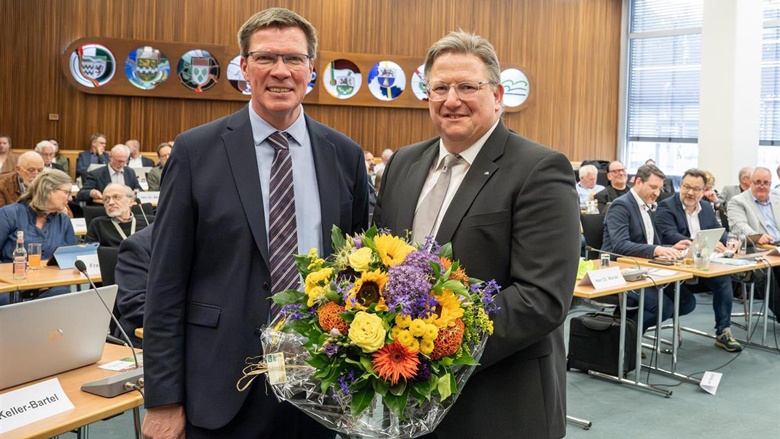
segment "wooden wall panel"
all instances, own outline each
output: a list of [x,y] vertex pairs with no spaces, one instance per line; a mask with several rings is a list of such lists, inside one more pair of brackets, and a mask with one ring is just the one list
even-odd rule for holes
[[[11,135],[14,148],[29,148],[43,138],[56,137],[65,149],[84,150],[93,131],[103,132],[111,145],[134,137],[140,140],[145,151],[153,151],[159,142],[173,139],[179,132],[238,110],[243,103],[159,98],[96,96],[76,91],[62,74],[58,58],[70,43],[85,36],[179,42],[237,46],[236,30],[251,14],[266,7],[278,5],[291,8],[309,19],[318,30],[321,50],[423,57],[430,44],[451,30],[461,28],[487,37],[496,47],[501,61],[522,66],[532,81],[530,101],[525,110],[505,116],[505,123],[517,132],[564,152],[573,162],[588,158],[612,159],[616,156],[621,0],[262,0],[0,0],[6,25],[0,31],[3,43],[0,53],[0,130]],[[376,155],[385,147],[395,148],[434,136],[427,110],[309,105],[305,110],[315,118],[349,135]],[[59,121],[48,121],[48,113],[60,114]],[[126,54],[116,54],[120,70]]]

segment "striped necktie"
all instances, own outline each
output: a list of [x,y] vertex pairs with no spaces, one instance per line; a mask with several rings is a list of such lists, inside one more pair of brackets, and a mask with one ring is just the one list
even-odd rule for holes
[[[297,232],[292,163],[290,158],[287,134],[278,130],[267,138],[275,150],[271,170],[269,204],[269,239],[270,267],[272,283],[272,295],[285,290],[297,288],[299,278],[293,256],[298,251]],[[272,318],[278,313],[279,308],[276,304],[272,304],[271,309]]]

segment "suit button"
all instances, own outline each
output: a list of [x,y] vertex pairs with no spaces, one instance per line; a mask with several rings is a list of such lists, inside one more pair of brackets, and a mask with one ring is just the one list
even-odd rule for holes
[[269,288],[269,283],[267,282],[263,282],[262,284],[262,288],[266,290],[270,289]]
[[260,337],[262,335],[262,331],[261,328],[255,328],[253,334],[254,335],[258,337]]

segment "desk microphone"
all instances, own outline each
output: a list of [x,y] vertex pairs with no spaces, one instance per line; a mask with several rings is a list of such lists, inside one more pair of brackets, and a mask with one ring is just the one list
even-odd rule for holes
[[140,209],[147,226],[150,224],[143,208],[143,205],[140,199],[136,198],[135,200],[135,204],[139,206]]
[[631,257],[620,254],[615,253],[597,249],[591,246],[586,246],[586,250],[590,252],[597,252],[606,254],[627,259],[635,263],[637,266],[636,268],[632,268],[622,269],[621,273],[625,279],[627,281],[631,282],[641,280],[648,276],[648,270],[642,267],[637,260]]
[[[135,350],[130,339],[121,325],[99,293],[96,286],[87,272],[86,264],[81,260],[75,260],[75,268],[86,277],[93,290],[102,303],[116,325],[123,337],[121,343],[131,349],[135,365],[135,369],[103,379],[83,384],[81,390],[101,396],[111,398],[143,386],[143,367],[139,366]],[[116,337],[110,336],[110,339],[116,340]]]

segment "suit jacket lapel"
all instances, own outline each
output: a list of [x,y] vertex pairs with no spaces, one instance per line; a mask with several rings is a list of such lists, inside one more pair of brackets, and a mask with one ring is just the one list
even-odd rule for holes
[[437,138],[427,147],[417,161],[413,163],[410,167],[403,185],[402,194],[410,194],[404,198],[402,203],[398,208],[396,225],[398,230],[393,230],[393,233],[400,234],[407,230],[412,230],[414,216],[418,200],[427,176],[434,162],[438,156],[438,149],[439,139]]
[[340,224],[340,195],[332,192],[339,189],[339,178],[336,157],[335,145],[327,137],[327,133],[317,122],[305,115],[307,129],[309,133],[317,180],[321,212],[322,244],[321,255],[327,256],[332,253],[331,232],[331,226]]
[[232,115],[227,124],[227,130],[222,137],[229,162],[231,174],[255,242],[266,264],[269,259],[262,195],[252,130],[247,107]]
[[498,125],[490,136],[470,167],[444,215],[436,236],[437,242],[442,243],[450,242],[461,221],[479,193],[487,182],[499,167],[495,162],[503,153],[509,135],[509,131],[500,121]]
[[632,207],[635,211],[635,217],[639,223],[639,227],[642,233],[642,240],[643,240],[642,244],[647,244],[647,231],[646,233],[644,222],[639,205],[634,196],[629,193],[628,199]]
[[[691,235],[688,224],[684,206],[683,206],[679,196],[673,195],[675,197],[674,201],[675,207],[675,214],[679,223],[683,226],[682,232],[681,234],[691,238]],[[700,225],[701,223],[701,214],[700,216]]]

